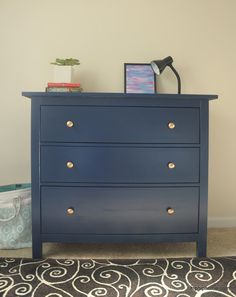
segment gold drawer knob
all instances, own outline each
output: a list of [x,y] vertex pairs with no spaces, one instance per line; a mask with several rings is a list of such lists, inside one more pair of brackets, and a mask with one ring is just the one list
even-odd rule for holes
[[68,128],[72,128],[74,125],[73,121],[68,120],[66,123],[66,125]]
[[67,214],[69,215],[73,215],[74,213],[75,212],[73,207],[69,207],[67,210]]
[[173,215],[175,212],[175,210],[173,208],[169,207],[168,206],[167,210],[166,210],[169,215]]
[[67,168],[72,169],[74,166],[73,162],[69,161],[68,161],[66,165],[67,165]]
[[171,162],[168,163],[168,168],[170,169],[174,169],[176,167],[175,163]]
[[169,122],[168,125],[169,130],[170,129],[174,129],[175,127],[175,123],[173,122]]

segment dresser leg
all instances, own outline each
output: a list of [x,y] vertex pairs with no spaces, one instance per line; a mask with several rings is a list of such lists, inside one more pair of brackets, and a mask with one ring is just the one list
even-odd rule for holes
[[35,259],[41,259],[42,257],[42,242],[40,241],[36,241],[38,242],[33,242],[32,249],[32,258]]
[[206,240],[199,240],[199,242],[198,240],[196,244],[197,252],[197,256],[200,257],[206,257],[207,249],[207,244]]

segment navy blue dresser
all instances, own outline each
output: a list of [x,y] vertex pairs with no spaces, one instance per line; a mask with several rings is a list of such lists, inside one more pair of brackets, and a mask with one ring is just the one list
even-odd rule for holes
[[24,92],[23,95],[32,99],[32,132],[31,136],[32,146],[32,213],[33,235],[33,258],[42,258],[42,242],[146,242],[183,242],[192,241],[196,242],[198,256],[206,256],[208,182],[208,110],[209,100],[216,99],[217,95],[189,95],[159,94],[155,95],[104,93],[58,93]]

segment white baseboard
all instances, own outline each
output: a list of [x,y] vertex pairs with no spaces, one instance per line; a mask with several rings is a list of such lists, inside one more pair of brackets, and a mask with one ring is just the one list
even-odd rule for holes
[[208,220],[208,227],[211,228],[225,228],[236,227],[236,217],[209,217]]

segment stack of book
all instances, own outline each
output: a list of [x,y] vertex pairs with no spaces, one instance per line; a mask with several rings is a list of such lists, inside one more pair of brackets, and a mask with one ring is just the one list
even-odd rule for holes
[[46,89],[46,92],[82,92],[82,89],[80,83],[66,83],[48,82]]

